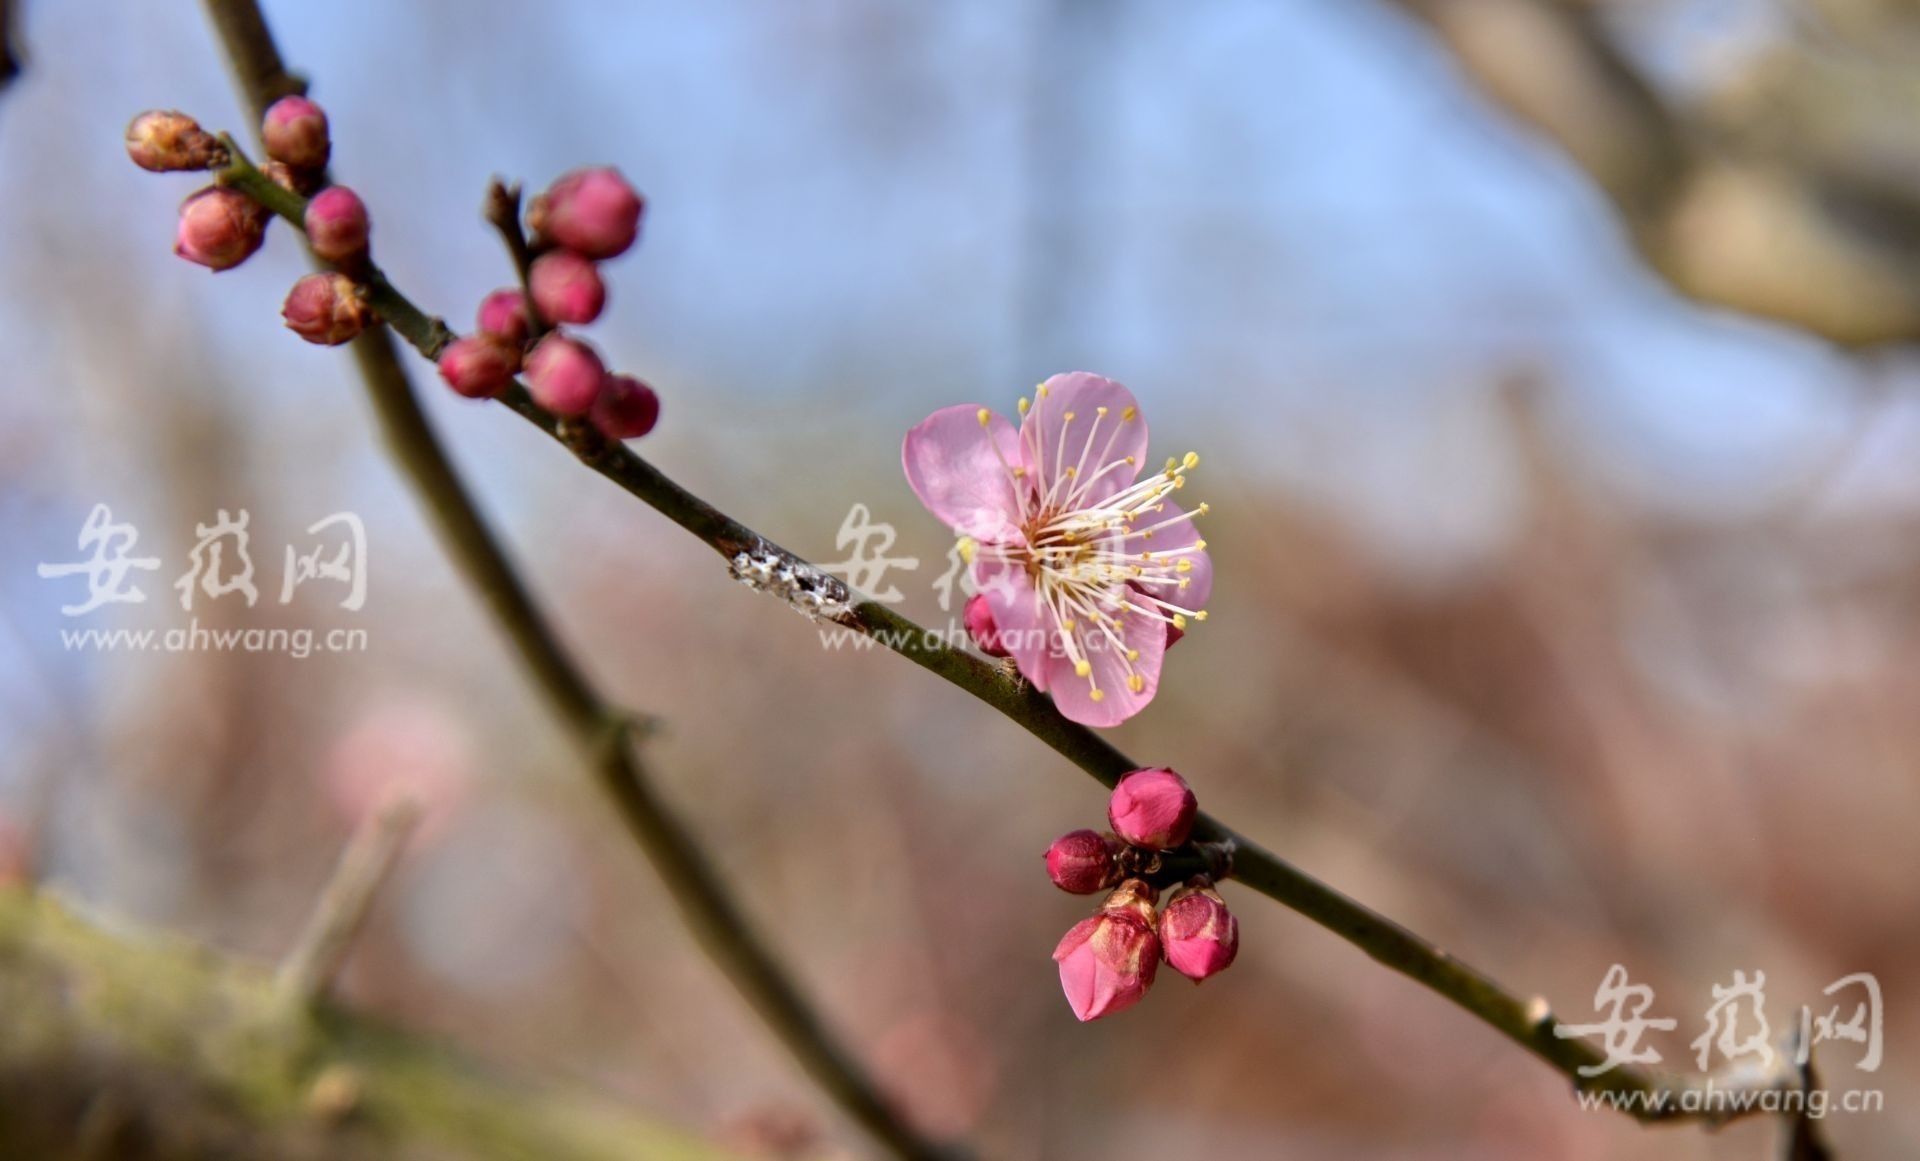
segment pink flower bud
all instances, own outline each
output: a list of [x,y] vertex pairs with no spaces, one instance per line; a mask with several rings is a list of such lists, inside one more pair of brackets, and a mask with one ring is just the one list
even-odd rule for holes
[[660,410],[660,401],[653,389],[633,376],[622,374],[609,374],[605,380],[591,410],[592,423],[608,438],[616,440],[636,439],[647,435],[656,425]]
[[1111,887],[1119,880],[1120,870],[1116,860],[1118,843],[1090,829],[1081,829],[1063,835],[1052,843],[1045,853],[1047,871],[1053,883],[1062,890],[1074,894],[1091,894]]
[[1183,845],[1190,835],[1197,811],[1196,798],[1187,783],[1175,772],[1165,767],[1135,770],[1123,777],[1113,790],[1109,803],[1109,820],[1118,837],[1130,844],[1157,850],[1169,850]]
[[223,187],[209,187],[192,195],[182,204],[176,236],[175,254],[216,271],[226,270],[238,265],[260,248],[268,221],[268,212],[241,192]]
[[367,305],[363,291],[348,277],[337,272],[325,272],[305,276],[296,282],[285,300],[282,313],[287,326],[309,342],[329,346],[340,345],[358,336],[373,319],[373,313]]
[[305,211],[304,224],[311,248],[318,257],[329,262],[342,262],[364,253],[368,244],[370,225],[364,202],[351,190],[342,186],[332,186],[316,194],[309,202]]
[[1197,982],[1223,970],[1232,963],[1237,953],[1239,937],[1237,922],[1216,890],[1200,879],[1197,884],[1181,887],[1161,911],[1159,933],[1165,959],[1175,970]]
[[523,346],[532,328],[525,297],[519,289],[503,288],[490,293],[482,302],[477,312],[476,325],[481,331],[501,336],[517,347]]
[[1160,944],[1154,928],[1153,891],[1138,880],[1126,880],[1108,898],[1096,914],[1070,928],[1054,951],[1062,987],[1076,1018],[1084,1022],[1124,1010],[1142,999],[1151,985],[1160,959]]
[[613,167],[591,167],[573,171],[559,178],[548,191],[534,200],[528,215],[534,234],[588,258],[602,261],[625,252],[635,241],[645,201]]
[[592,261],[568,250],[554,250],[534,259],[529,272],[529,285],[534,303],[543,319],[556,324],[589,324],[601,314],[606,298],[605,287]]
[[482,332],[453,341],[442,351],[438,363],[441,376],[457,393],[470,398],[492,398],[507,388],[520,365],[520,353],[517,344],[502,335]]
[[963,622],[971,638],[980,650],[990,656],[1001,658],[1010,657],[1010,652],[1001,644],[994,619],[985,594],[976,594],[967,601],[963,611]]
[[227,151],[212,134],[207,133],[194,119],[178,111],[149,110],[138,115],[129,125],[124,138],[129,156],[141,169],[156,172],[210,169],[225,165],[229,159]]
[[287,96],[270,105],[263,119],[261,134],[267,156],[296,169],[317,170],[324,168],[330,155],[330,138],[327,117],[319,105],[301,96]]
[[599,395],[606,375],[604,365],[598,355],[584,343],[558,334],[551,334],[541,340],[526,359],[525,366],[527,384],[531,395],[538,404],[555,415],[576,416],[586,413]]

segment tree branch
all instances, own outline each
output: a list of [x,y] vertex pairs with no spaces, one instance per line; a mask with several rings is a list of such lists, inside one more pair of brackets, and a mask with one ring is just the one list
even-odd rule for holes
[[[389,330],[373,327],[353,342],[353,352],[390,451],[412,480],[444,542],[510,638],[574,743],[663,881],[684,920],[720,969],[820,1087],[850,1116],[896,1156],[912,1159],[948,1158],[952,1152],[922,1137],[903,1120],[859,1064],[833,1037],[724,888],[717,868],[655,790],[651,776],[631,744],[633,714],[601,699],[549,627],[512,565],[486,525],[417,403]],[[286,72],[255,0],[205,0],[256,123],[275,99],[304,87]],[[242,158],[224,177],[300,227],[304,200],[274,185]],[[448,338],[446,328],[413,310],[415,342],[436,348]],[[403,300],[376,270],[372,275],[375,307],[395,310]]]
[[[720,553],[735,578],[780,597],[805,614],[861,632],[996,709],[1108,787],[1139,765],[1096,733],[1061,716],[1049,697],[974,654],[953,647],[885,605],[857,598],[843,583],[687,491],[628,448],[602,439],[590,426],[563,422],[537,406],[517,382],[500,399],[506,406],[568,448],[584,463]],[[1698,1080],[1621,1065],[1588,1077],[1580,1071],[1604,1064],[1604,1055],[1587,1040],[1564,1036],[1545,999],[1518,996],[1449,953],[1279,858],[1211,816],[1202,815],[1194,831],[1195,840],[1232,844],[1234,879],[1331,931],[1376,961],[1440,994],[1560,1072],[1578,1091],[1641,1096],[1608,1106],[1644,1122],[1703,1121],[1716,1124],[1758,1109],[1757,1101],[1741,1111],[1684,1107],[1683,1094],[1710,1086],[1717,1092],[1798,1087],[1802,1078],[1790,1067],[1762,1077],[1723,1075]],[[371,264],[362,271],[370,302],[387,325],[430,361],[455,337],[443,321],[420,310]],[[305,200],[273,184],[236,149],[233,164],[219,179],[251,196],[299,228]]]

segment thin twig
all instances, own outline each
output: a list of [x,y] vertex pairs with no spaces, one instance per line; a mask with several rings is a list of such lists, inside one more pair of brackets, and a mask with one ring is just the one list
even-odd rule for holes
[[400,797],[387,802],[359,824],[299,939],[278,968],[277,981],[284,992],[296,1002],[309,1006],[324,1000],[365,922],[375,896],[420,820],[420,805],[412,798]]
[[[955,1157],[958,1152],[921,1136],[903,1120],[866,1072],[830,1033],[724,887],[717,868],[656,792],[651,777],[631,744],[634,714],[601,700],[555,636],[475,506],[421,410],[388,329],[373,328],[354,341],[352,349],[392,454],[409,475],[447,546],[514,643],[545,696],[669,891],[680,915],[731,982],[828,1096],[895,1156],[917,1160]],[[205,0],[256,122],[273,99],[302,87],[286,71],[255,0]],[[299,225],[305,200],[272,184],[235,149],[236,165],[222,177]],[[413,311],[410,342],[436,352],[451,336],[444,324]],[[376,270],[368,269],[375,307],[395,310],[399,296]]]
[[[692,494],[629,449],[547,414],[517,383],[500,397],[509,408],[572,450],[581,461],[719,552],[739,578],[779,593],[802,610],[860,632],[987,703],[1108,787],[1139,765],[1097,734],[1063,717],[1046,695],[982,658],[951,645],[882,604],[853,598],[839,581]],[[1202,815],[1193,834],[1198,841],[1232,844],[1234,880],[1286,906],[1349,942],[1376,961],[1432,989],[1565,1075],[1578,1092],[1619,1094],[1606,1106],[1645,1122],[1704,1121],[1717,1124],[1759,1109],[1758,1101],[1737,1112],[1682,1101],[1684,1093],[1709,1086],[1723,1094],[1739,1089],[1793,1087],[1795,1076],[1689,1078],[1622,1065],[1585,1075],[1607,1061],[1588,1040],[1566,1035],[1544,999],[1518,996],[1451,954],[1274,855],[1210,816]],[[431,361],[454,336],[441,319],[427,315],[395,288],[377,267],[366,270],[368,299],[391,329]],[[236,152],[235,164],[220,177],[299,227],[304,199],[275,185]],[[757,583],[754,576],[780,576],[779,583]]]

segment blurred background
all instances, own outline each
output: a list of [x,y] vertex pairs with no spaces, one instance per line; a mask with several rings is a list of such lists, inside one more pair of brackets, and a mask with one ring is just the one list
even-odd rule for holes
[[[1862,1075],[1844,1046],[1830,1083],[1886,1090],[1886,1111],[1825,1122],[1841,1157],[1912,1156],[1920,900],[1920,394],[1920,146],[1913,138],[1920,8],[1906,0],[1299,0],[724,3],[269,2],[281,46],[332,116],[335,172],[368,200],[381,263],[415,300],[459,325],[510,269],[478,210],[491,174],[543,184],[580,163],[616,163],[651,199],[641,247],[612,268],[610,310],[589,336],[663,395],[664,421],[640,450],[695,492],[817,562],[846,557],[835,536],[854,503],[897,530],[903,612],[938,625],[948,539],[900,478],[899,437],[937,405],[1010,405],[1049,372],[1090,368],[1132,386],[1166,455],[1197,449],[1218,577],[1212,620],[1172,655],[1158,702],[1114,736],[1131,755],[1182,769],[1207,806],[1288,858],[1579,1021],[1609,965],[1623,962],[1679,1026],[1648,1041],[1686,1072],[1716,984],[1762,969],[1775,1029],[1842,975],[1875,972],[1885,993],[1886,1063]],[[283,226],[255,260],[217,278],[171,257],[174,204],[194,183],[135,171],[120,136],[139,109],[181,107],[214,128],[246,129],[212,34],[192,5],[29,2],[15,20],[26,71],[0,98],[0,593],[0,872],[249,957],[286,950],[355,822],[394,784],[430,807],[343,980],[348,1002],[510,1066],[575,1077],[751,1156],[860,1157],[865,1147],[705,964],[378,446],[350,359],[289,337],[277,311],[304,258]],[[885,653],[825,649],[814,627],[730,582],[712,553],[497,409],[456,399],[411,359],[435,420],[534,588],[610,695],[663,720],[650,751],[670,791],[813,996],[928,1130],[972,1137],[989,1157],[1762,1158],[1776,1126],[1657,1130],[1575,1107],[1559,1077],[1452,1007],[1291,913],[1230,886],[1245,943],[1235,970],[1197,990],[1170,974],[1140,1008],[1087,1027],[1072,1021],[1047,955],[1086,907],[1047,885],[1037,855],[1056,833],[1100,821],[1101,788],[980,704]],[[365,651],[307,656],[69,650],[62,629],[175,627],[365,628]],[[47,577],[99,503],[139,530],[147,602],[65,617],[85,579]],[[350,613],[324,585],[278,603],[282,547],[341,510],[367,527],[367,606]],[[261,599],[175,600],[199,523],[246,509]]]

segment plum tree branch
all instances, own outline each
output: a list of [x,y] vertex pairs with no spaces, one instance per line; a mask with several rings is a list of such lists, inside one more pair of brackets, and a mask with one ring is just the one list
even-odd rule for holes
[[[956,1152],[923,1137],[907,1124],[852,1055],[842,1047],[808,1003],[723,884],[721,872],[656,791],[653,779],[632,743],[634,715],[602,699],[552,630],[476,506],[418,404],[389,329],[376,326],[353,341],[353,353],[389,448],[418,491],[440,536],[506,632],[575,745],[666,886],[682,917],[715,963],[820,1087],[853,1119],[896,1156],[915,1160],[953,1157]],[[256,124],[273,101],[304,86],[286,70],[255,0],[205,0]],[[235,165],[221,176],[300,227],[305,200],[274,185],[233,146]],[[375,307],[405,314],[402,297],[376,271],[371,273]],[[413,310],[415,345],[443,343],[446,330]]]
[[[591,427],[558,419],[543,411],[517,382],[500,397],[503,404],[572,451],[586,465],[720,553],[736,578],[780,596],[810,615],[857,631],[983,701],[1108,787],[1139,765],[1096,733],[1061,716],[1049,697],[982,658],[952,645],[882,604],[860,598],[839,581],[691,493],[625,446],[604,440]],[[1211,816],[1202,815],[1193,834],[1197,841],[1232,844],[1234,879],[1327,929],[1378,962],[1440,994],[1552,1067],[1579,1091],[1635,1096],[1607,1106],[1645,1122],[1698,1121],[1718,1123],[1744,1113],[1687,1105],[1683,1094],[1709,1086],[1720,1092],[1798,1088],[1806,1083],[1804,1072],[1788,1064],[1766,1075],[1718,1076],[1698,1080],[1621,1064],[1587,1075],[1607,1060],[1589,1041],[1567,1034],[1543,998],[1518,996],[1436,945],[1297,868]],[[442,320],[419,309],[373,265],[359,271],[370,302],[385,324],[431,361],[455,336]],[[251,196],[299,228],[305,200],[271,182],[236,150],[233,164],[219,179]],[[402,441],[402,457],[419,454],[410,444],[433,441],[403,380],[374,392],[386,407],[405,409],[397,422],[423,431]],[[435,444],[428,475],[451,471]],[[368,376],[399,375],[382,357]],[[381,329],[358,341],[362,348],[387,334]],[[207,0],[216,9],[234,0]],[[527,617],[508,617],[510,629]],[[460,495],[453,503],[469,511]],[[439,484],[457,490],[457,480]]]

